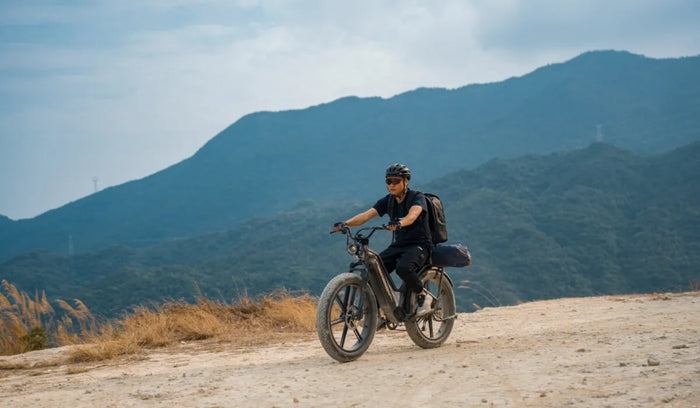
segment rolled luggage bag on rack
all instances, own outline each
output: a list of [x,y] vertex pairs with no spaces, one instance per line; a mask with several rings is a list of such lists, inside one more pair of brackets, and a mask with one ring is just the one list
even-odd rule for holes
[[467,246],[460,244],[455,244],[453,245],[438,245],[433,248],[432,255],[432,265],[442,267],[463,267],[471,265],[471,256]]

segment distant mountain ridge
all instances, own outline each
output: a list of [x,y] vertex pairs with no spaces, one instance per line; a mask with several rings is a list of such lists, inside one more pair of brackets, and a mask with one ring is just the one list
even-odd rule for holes
[[242,118],[211,139],[194,156],[146,178],[109,188],[29,220],[16,221],[0,227],[0,260],[36,247],[67,254],[69,247],[79,253],[117,244],[144,246],[213,231],[224,231],[251,217],[266,216],[290,209],[305,200],[366,200],[380,191],[383,168],[394,162],[406,162],[414,171],[416,182],[422,183],[451,171],[474,167],[494,157],[509,157],[583,147],[598,138],[638,153],[659,153],[699,139],[700,129],[700,57],[673,59],[651,59],[624,52],[600,51],[586,53],[564,63],[549,65],[524,76],[490,84],[470,85],[456,89],[417,89],[388,99],[349,97],[301,110],[253,113]]
[[[548,298],[622,293],[688,290],[700,281],[700,141],[663,154],[646,158],[606,143],[595,143],[583,149],[508,159],[494,159],[474,169],[456,171],[414,188],[438,193],[444,202],[450,243],[467,243],[473,255],[473,265],[464,269],[449,269],[456,286],[459,311],[471,310],[474,304],[485,306]],[[115,246],[93,252],[71,256],[40,251],[26,252],[0,264],[0,276],[30,293],[43,288],[51,298],[81,299],[95,312],[114,316],[134,304],[149,304],[164,299],[192,298],[200,292],[207,297],[229,301],[244,293],[252,296],[282,287],[292,290],[307,290],[317,296],[331,276],[346,270],[349,262],[342,235],[328,235],[332,223],[365,209],[373,202],[311,204],[275,217],[246,220],[231,230],[139,248]],[[374,249],[384,248],[390,235],[378,233],[370,244]],[[385,218],[370,223],[379,225]]]

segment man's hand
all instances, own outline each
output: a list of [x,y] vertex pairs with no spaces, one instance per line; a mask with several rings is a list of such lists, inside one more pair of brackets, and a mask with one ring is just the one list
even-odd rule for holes
[[402,225],[401,227],[400,221],[390,221],[387,225],[387,229],[391,231],[393,231],[401,229]]
[[336,222],[333,226],[333,232],[335,232],[339,231],[347,226],[345,222]]

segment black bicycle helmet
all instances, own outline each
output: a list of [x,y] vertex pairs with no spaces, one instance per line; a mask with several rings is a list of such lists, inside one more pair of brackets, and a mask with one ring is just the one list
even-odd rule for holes
[[411,178],[411,173],[408,167],[404,165],[399,163],[395,163],[387,168],[385,176],[388,177],[393,176],[397,176],[402,177],[408,180]]

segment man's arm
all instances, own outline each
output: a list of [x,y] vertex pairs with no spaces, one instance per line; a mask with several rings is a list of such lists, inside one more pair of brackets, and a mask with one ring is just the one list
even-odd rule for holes
[[423,210],[423,208],[419,205],[413,205],[409,210],[408,214],[403,218],[399,221],[401,227],[406,227],[414,223],[415,221],[420,215]]
[[345,224],[352,227],[361,225],[365,223],[373,218],[377,217],[379,214],[375,208],[370,208],[370,209],[362,213],[356,215],[346,221],[345,220]]

